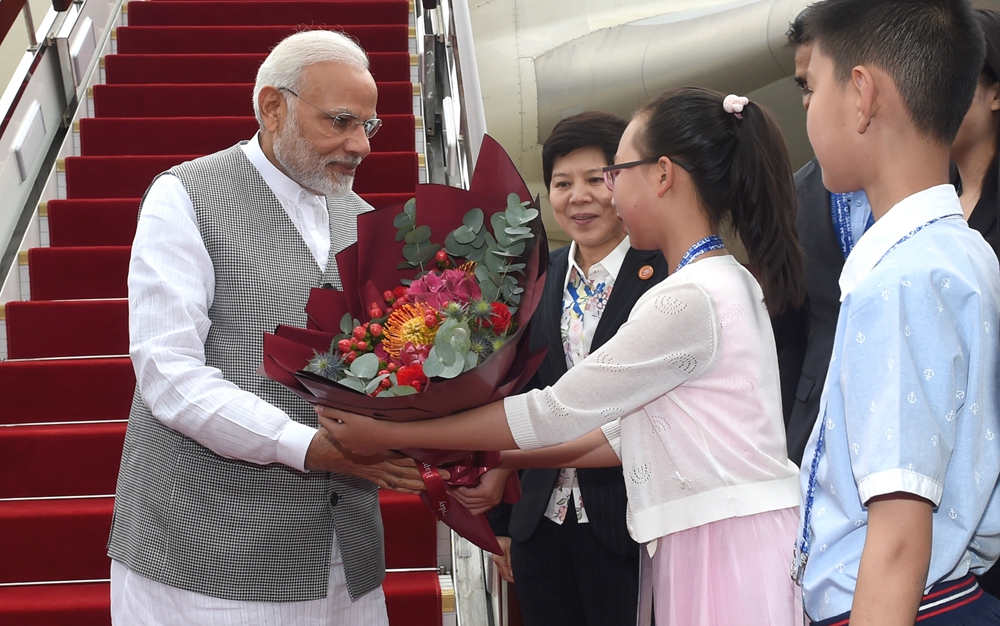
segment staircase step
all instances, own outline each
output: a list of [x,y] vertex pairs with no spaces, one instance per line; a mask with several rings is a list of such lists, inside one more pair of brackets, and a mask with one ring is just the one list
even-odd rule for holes
[[[81,154],[85,156],[199,154],[210,154],[229,147],[242,140],[253,136],[260,126],[253,116],[239,117],[169,117],[85,118],[80,121]],[[370,141],[374,152],[406,152],[415,150],[414,115],[384,115],[382,130]]]
[[50,200],[47,204],[50,243],[50,247],[105,246],[131,246],[135,234],[140,200],[136,198],[116,199]]
[[10,501],[0,501],[0,583],[107,579],[110,572],[110,560],[105,552],[110,530],[114,498],[98,498]]
[[111,626],[110,607],[110,582],[51,585],[36,585],[9,587],[0,587],[0,624],[15,626]]
[[385,490],[380,490],[379,494],[385,531],[386,569],[432,568],[437,567],[436,518],[417,496]]
[[[273,26],[124,26],[117,29],[118,52],[124,54],[235,53],[265,53],[287,36],[304,29],[300,24]],[[370,52],[382,52],[408,50],[409,27],[404,24],[394,25],[348,25],[341,28],[331,25],[329,30],[339,30],[356,39],[362,48]],[[306,29],[324,29],[324,24],[310,24]]]
[[127,298],[126,282],[130,252],[130,246],[95,246],[89,247],[34,248],[29,250],[28,261],[32,301],[90,298]]
[[11,359],[29,359],[88,356],[123,355],[128,353],[128,307],[126,299],[116,300],[22,301],[9,302],[6,307],[8,336],[8,354]]
[[0,424],[10,424],[127,419],[135,387],[135,377],[130,358],[105,358],[101,359],[68,359],[37,361],[0,361]]
[[126,427],[124,422],[4,427],[0,430],[0,493],[0,498],[51,497],[93,495],[108,495],[114,493]]
[[383,0],[379,2],[361,2],[346,0],[300,1],[282,2],[242,1],[238,10],[233,10],[233,3],[225,1],[152,2],[138,1],[128,2],[128,21],[130,26],[203,25],[274,25],[323,24],[352,25],[375,24],[407,24],[409,16],[408,0]]
[[437,572],[389,572],[383,583],[383,590],[386,597],[387,612],[390,626],[404,625],[409,626],[442,626],[442,604],[440,583]]
[[[183,117],[248,116],[253,114],[252,97],[253,83],[218,84],[94,85],[95,116],[99,118],[122,117]],[[381,116],[396,114],[413,114],[413,90],[411,82],[378,82],[378,111]]]
[[[181,84],[254,83],[258,68],[266,57],[266,53],[257,52],[245,53],[202,54],[198,53],[156,54],[123,54],[120,49],[118,54],[105,56],[105,76],[107,85],[142,84]],[[407,82],[411,79],[410,53],[406,52],[374,52],[369,50],[370,71],[377,81],[384,82],[394,81]]]
[[[201,155],[158,155],[154,156],[117,156],[69,157],[65,159],[67,194],[69,198],[132,198],[142,196],[154,177],[173,166]],[[417,183],[417,155],[413,152],[371,153],[358,170],[354,185],[355,191],[360,194],[377,193],[412,193]]]

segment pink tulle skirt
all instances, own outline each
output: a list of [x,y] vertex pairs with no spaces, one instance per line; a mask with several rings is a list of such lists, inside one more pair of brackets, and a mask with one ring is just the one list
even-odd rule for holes
[[725,519],[659,538],[653,559],[654,611],[657,626],[803,626],[804,620],[800,590],[790,578],[789,571],[798,523],[798,507],[743,517]]

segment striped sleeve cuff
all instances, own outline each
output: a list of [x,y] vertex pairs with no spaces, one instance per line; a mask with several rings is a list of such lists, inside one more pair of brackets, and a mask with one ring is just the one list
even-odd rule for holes
[[939,504],[943,494],[943,484],[913,471],[895,468],[866,476],[858,484],[858,490],[861,501],[865,506],[874,497],[900,492],[912,494],[928,500],[933,503],[936,508]]
[[504,399],[504,408],[509,428],[518,448],[524,450],[529,450],[544,447],[538,438],[530,419],[527,398],[529,394],[515,395]]
[[305,471],[305,459],[309,447],[318,430],[290,419],[278,437],[276,453],[277,461],[296,470]]
[[621,447],[621,420],[616,420],[602,426],[601,429],[620,462],[622,460]]

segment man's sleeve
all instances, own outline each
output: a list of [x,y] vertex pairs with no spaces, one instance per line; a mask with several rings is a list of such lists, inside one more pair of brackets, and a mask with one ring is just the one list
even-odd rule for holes
[[877,496],[898,492],[911,493],[938,505],[942,495],[945,473],[954,447],[958,413],[971,407],[963,407],[968,364],[958,320],[939,294],[910,285],[907,279],[886,286],[863,301],[852,304],[846,324],[841,369],[843,380],[847,433],[853,471],[862,504]]
[[305,456],[316,430],[292,420],[283,411],[224,379],[219,369],[206,366],[204,343],[211,324],[208,314],[214,295],[214,268],[200,234],[190,198],[178,178],[166,174],[155,181],[144,199],[131,255],[128,279],[130,353],[142,398],[157,419],[222,456],[263,464],[278,462],[303,471]]

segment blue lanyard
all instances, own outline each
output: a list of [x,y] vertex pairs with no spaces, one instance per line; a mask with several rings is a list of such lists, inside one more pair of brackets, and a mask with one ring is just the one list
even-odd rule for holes
[[684,255],[675,271],[678,271],[695,260],[700,256],[706,253],[717,250],[723,249],[725,245],[719,236],[714,234],[704,238],[693,245]]
[[[832,193],[830,202],[831,210],[831,219],[838,238],[838,242],[845,260],[849,255],[855,244],[853,234],[850,202],[853,194],[847,193]],[[865,231],[874,224],[874,216],[870,213],[865,227]]]
[[817,441],[816,449],[812,458],[807,488],[805,507],[803,518],[802,537],[795,555],[792,568],[792,578],[800,586],[811,549],[811,518],[815,497],[815,493],[818,482],[818,467],[822,451],[825,444],[826,416],[824,411]]

